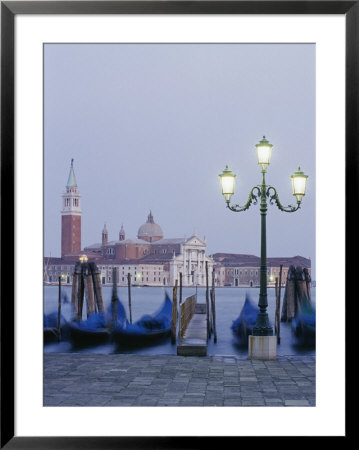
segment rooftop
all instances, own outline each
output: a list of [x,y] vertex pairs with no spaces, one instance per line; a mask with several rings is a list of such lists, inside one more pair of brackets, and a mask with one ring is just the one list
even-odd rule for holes
[[181,244],[185,242],[186,241],[185,238],[170,238],[166,239],[161,239],[150,244],[154,246],[157,245],[166,245],[177,244]]

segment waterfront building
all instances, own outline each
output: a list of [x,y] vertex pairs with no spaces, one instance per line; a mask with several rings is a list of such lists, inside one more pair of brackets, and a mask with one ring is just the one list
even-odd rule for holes
[[[260,257],[244,254],[219,253],[211,255],[215,263],[216,273],[216,277],[219,281],[219,285],[238,287],[260,287]],[[282,264],[282,286],[285,286],[288,270],[291,265],[308,269],[309,275],[311,275],[311,260],[300,256],[292,257],[271,257],[267,258],[267,282],[269,287],[275,287],[275,278],[279,279],[280,271],[280,267]]]
[[[123,224],[118,235],[118,240],[109,240],[109,231],[105,223],[101,233],[101,242],[88,245],[81,249],[81,212],[80,198],[72,160],[65,192],[62,196],[61,258],[44,257],[44,283],[57,283],[60,275],[63,283],[71,284],[75,264],[81,255],[86,255],[89,261],[94,261],[101,272],[102,284],[113,285],[113,268],[116,269],[118,286],[127,286],[129,273],[131,277],[131,284],[139,286],[173,286],[182,273],[182,286],[206,286],[206,262],[208,269],[208,283],[212,285],[212,271],[215,270],[215,286],[247,287],[260,287],[260,258],[252,255],[225,253],[206,254],[207,242],[195,234],[188,238],[165,238],[161,226],[155,222],[152,210],[148,213],[147,221],[138,228],[136,238],[127,238]],[[305,267],[310,271],[310,260],[299,256],[267,259],[268,286],[274,286],[276,277],[279,277],[280,265],[282,265],[282,285],[284,285],[290,265]]]
[[[179,283],[180,272],[182,275],[182,286],[206,286],[206,261],[208,269],[209,279],[210,284],[213,267],[213,260],[206,253],[207,242],[194,235],[188,238],[161,239],[147,245],[147,253],[138,251],[144,244],[138,240],[112,241],[101,246],[95,244],[84,248],[83,252],[88,257],[89,261],[94,261],[101,272],[102,284],[112,284],[113,268],[117,269],[117,284],[125,286],[128,282],[127,275],[131,274],[131,284],[139,286],[173,286],[177,279]],[[77,257],[76,254],[72,257],[63,258],[45,258],[45,269],[44,274],[45,282],[54,283],[63,273],[65,282],[72,283],[72,274]],[[132,258],[116,258],[116,252],[116,247],[125,248],[127,256],[131,254]],[[111,248],[115,250],[108,252]]]

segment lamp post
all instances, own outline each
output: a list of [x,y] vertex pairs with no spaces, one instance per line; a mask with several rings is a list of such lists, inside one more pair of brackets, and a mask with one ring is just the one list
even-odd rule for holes
[[234,193],[234,188],[236,175],[226,166],[222,174],[219,175],[222,187],[222,193],[225,198],[227,208],[234,212],[242,212],[247,210],[252,204],[256,204],[260,198],[261,232],[260,275],[260,290],[258,306],[259,311],[255,325],[253,329],[253,336],[273,336],[273,329],[270,324],[267,312],[268,301],[267,300],[267,275],[266,252],[266,218],[268,205],[267,198],[270,204],[276,204],[279,209],[284,212],[292,212],[297,211],[300,207],[302,199],[305,194],[307,176],[299,169],[291,176],[293,192],[293,195],[296,196],[297,204],[293,206],[292,205],[284,206],[280,202],[277,191],[274,187],[266,184],[265,175],[270,162],[273,145],[264,137],[256,146],[258,162],[262,169],[262,180],[261,184],[253,187],[250,191],[248,199],[244,206],[234,205],[230,205],[231,198]]

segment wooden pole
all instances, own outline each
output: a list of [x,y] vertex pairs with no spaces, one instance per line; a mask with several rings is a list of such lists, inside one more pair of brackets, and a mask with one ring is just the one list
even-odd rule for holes
[[215,270],[213,267],[212,276],[212,289],[211,293],[212,313],[212,318],[214,337],[214,343],[218,342],[217,341],[216,324],[216,318],[215,299]]
[[311,301],[311,278],[309,272],[307,268],[304,268],[303,271],[305,277],[307,292],[307,296],[309,300],[310,303]]
[[78,318],[78,304],[79,306],[78,300],[78,296],[79,282],[81,271],[80,263],[76,262],[73,275],[72,291],[71,300],[75,318]]
[[278,325],[279,319],[279,304],[278,285],[278,277],[276,277],[275,280],[275,290],[276,302],[275,315],[274,322],[275,330],[275,334],[277,337],[277,343],[281,342],[278,334],[279,323]]
[[297,313],[301,308],[303,304],[308,304],[310,301],[308,296],[307,285],[305,277],[305,274],[302,267],[298,266],[295,271],[296,274],[295,279],[296,302],[296,306],[295,313]]
[[93,291],[92,278],[90,267],[88,263],[87,262],[84,266],[83,276],[84,286],[85,296],[86,300],[87,318],[92,314],[95,312],[95,307]]
[[177,315],[177,290],[178,280],[175,280],[175,285],[173,289],[173,293],[172,312],[171,333],[171,341],[173,345],[176,341],[176,335]]
[[92,276],[90,269],[88,271],[85,278],[85,285],[87,289],[86,295],[87,305],[87,317],[88,317],[96,311],[96,308],[94,296],[94,290]]
[[112,273],[113,279],[113,283],[112,294],[111,303],[112,321],[111,325],[113,330],[117,324],[118,317],[117,316],[118,309],[117,306],[118,302],[117,285],[117,271],[115,267],[113,267],[113,275]]
[[130,323],[132,323],[132,313],[131,296],[131,275],[129,272],[127,276],[128,280],[128,295],[129,307]]
[[179,304],[183,303],[182,302],[182,272],[180,272],[180,289]]
[[207,260],[205,264],[206,276],[206,300],[207,318],[207,337],[209,338],[211,335],[210,321],[209,310],[209,291],[208,272],[208,263]]
[[59,290],[58,295],[58,312],[57,323],[58,341],[60,341],[61,337],[61,276],[59,276],[58,281]]
[[80,266],[81,271],[79,275],[78,294],[78,314],[77,318],[80,322],[82,319],[83,304],[84,298],[84,279],[83,270],[84,272],[83,264],[81,264],[81,268]]
[[291,321],[295,317],[296,309],[296,272],[295,268],[292,264],[289,268],[287,275],[286,286],[283,300],[281,320],[283,322]]
[[280,308],[281,294],[282,276],[282,265],[280,265],[279,281],[278,292],[278,301],[277,320],[277,328],[278,326],[277,333],[277,343],[280,344]]
[[104,304],[102,294],[101,273],[94,262],[89,263],[89,264],[92,276],[92,280],[95,297],[95,301],[97,306],[97,310],[101,312],[104,312]]

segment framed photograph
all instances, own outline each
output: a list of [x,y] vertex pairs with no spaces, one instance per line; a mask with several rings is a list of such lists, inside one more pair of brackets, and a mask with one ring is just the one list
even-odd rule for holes
[[[357,240],[346,211],[357,193],[359,2],[232,1],[221,1],[1,2],[1,430],[1,448],[195,448],[226,437],[327,436],[347,437],[345,410],[346,299],[352,270],[346,246]],[[250,299],[259,304],[248,345],[238,344],[235,326]],[[194,334],[185,339],[177,313],[197,302],[196,316],[203,318],[205,341],[200,343],[198,317]],[[309,309],[314,325],[314,343],[299,343],[295,324],[302,326]],[[150,336],[159,338],[154,347],[148,345]]]

